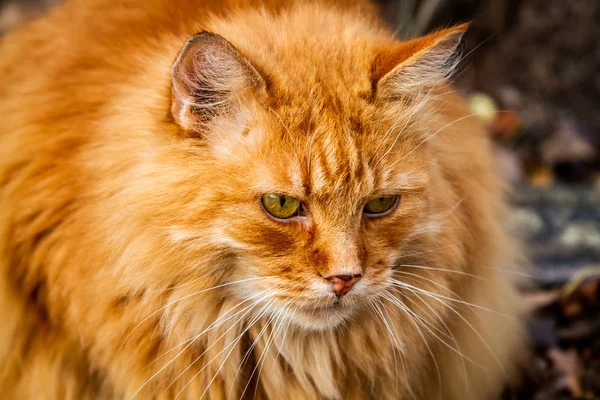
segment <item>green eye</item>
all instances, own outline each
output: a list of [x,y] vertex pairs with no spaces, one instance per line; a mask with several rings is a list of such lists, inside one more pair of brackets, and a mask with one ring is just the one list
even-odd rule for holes
[[374,199],[370,201],[365,205],[364,209],[364,213],[368,215],[376,216],[380,214],[383,214],[389,211],[397,204],[400,195],[390,195],[388,196],[382,196]]
[[271,194],[266,194],[262,196],[261,201],[264,208],[269,214],[276,218],[283,219],[288,219],[299,214],[301,204],[299,200],[295,198],[283,195]]

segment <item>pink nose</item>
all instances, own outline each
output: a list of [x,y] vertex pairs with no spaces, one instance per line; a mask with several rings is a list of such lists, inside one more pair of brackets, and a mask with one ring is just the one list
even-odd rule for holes
[[333,291],[335,292],[338,298],[340,298],[344,295],[349,292],[356,282],[357,282],[362,278],[362,274],[356,274],[354,275],[335,275],[329,276],[324,278],[332,284]]

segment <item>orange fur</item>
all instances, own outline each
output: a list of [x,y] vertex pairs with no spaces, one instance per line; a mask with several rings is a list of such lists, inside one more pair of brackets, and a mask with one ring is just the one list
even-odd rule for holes
[[[502,225],[505,211],[502,187],[494,171],[489,141],[460,98],[444,82],[463,25],[402,45],[381,25],[369,3],[325,1],[280,1],[70,0],[42,18],[5,36],[0,44],[0,210],[0,383],[4,398],[17,399],[239,398],[342,399],[488,399],[496,397],[513,367],[520,340],[517,299],[510,271],[517,268],[514,248]],[[200,31],[214,32],[229,41],[236,87],[221,99],[228,105],[197,125],[193,96],[172,96],[171,68],[187,39]],[[257,201],[263,193],[284,193],[302,199],[310,215],[283,223],[268,218]],[[334,297],[321,275],[357,268],[364,276],[335,308],[331,306]],[[366,219],[360,213],[367,199],[392,192],[402,194],[398,208],[384,218]],[[216,59],[216,74],[222,73],[223,57]]]

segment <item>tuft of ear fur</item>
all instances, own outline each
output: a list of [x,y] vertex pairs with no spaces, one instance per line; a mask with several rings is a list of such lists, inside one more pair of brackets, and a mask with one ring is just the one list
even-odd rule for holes
[[376,94],[378,98],[391,99],[413,95],[423,89],[427,90],[446,81],[453,73],[459,61],[456,51],[461,39],[469,24],[465,23],[457,26],[437,31],[423,37],[413,39],[382,51],[376,58],[373,67],[373,80],[376,84]]
[[176,122],[185,130],[199,131],[205,124],[215,117],[232,115],[239,110],[243,99],[253,95],[256,100],[262,101],[266,96],[266,84],[263,78],[251,63],[229,42],[219,35],[209,32],[202,32],[191,37],[180,52],[172,68],[172,99],[171,112]]

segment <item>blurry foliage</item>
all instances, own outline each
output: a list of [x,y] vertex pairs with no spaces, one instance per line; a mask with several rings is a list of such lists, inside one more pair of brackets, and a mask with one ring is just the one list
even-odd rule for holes
[[539,400],[596,399],[600,398],[600,267],[582,270],[563,286],[542,288],[525,294],[525,304],[531,312],[531,317],[528,322],[532,344],[529,356],[523,366],[521,377],[516,386],[505,391],[504,400]]

